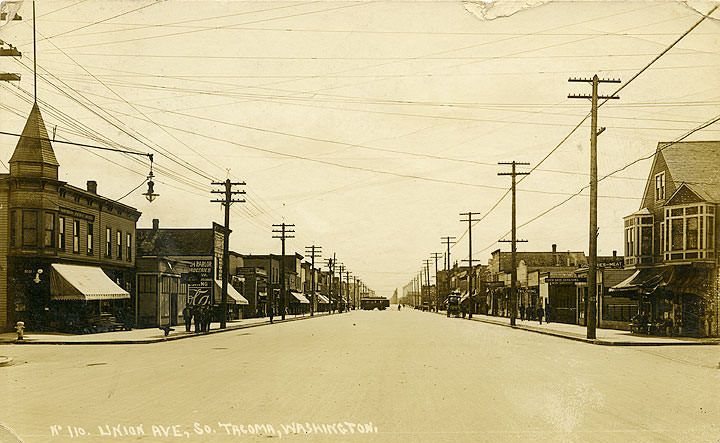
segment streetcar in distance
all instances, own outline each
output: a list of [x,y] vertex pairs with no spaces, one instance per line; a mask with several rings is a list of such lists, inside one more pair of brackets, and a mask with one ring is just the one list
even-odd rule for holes
[[368,297],[364,298],[361,298],[360,303],[360,308],[364,310],[373,310],[375,309],[384,310],[389,307],[390,303],[389,299],[382,297]]

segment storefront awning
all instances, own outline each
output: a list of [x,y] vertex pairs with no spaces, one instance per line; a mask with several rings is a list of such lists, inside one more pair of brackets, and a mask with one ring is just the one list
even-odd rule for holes
[[321,294],[316,293],[316,295],[318,303],[329,304],[330,302],[330,300],[325,296]]
[[130,294],[115,283],[99,267],[59,264],[51,264],[51,300],[80,301],[111,300],[130,299]]
[[460,303],[462,303],[466,301],[469,297],[469,292],[465,291],[462,295],[460,299]]
[[303,294],[296,292],[291,291],[290,294],[294,297],[294,301],[303,304],[310,304],[310,302]]
[[668,283],[666,289],[675,293],[682,293],[700,295],[707,293],[709,289],[709,276],[708,269],[689,266],[678,266],[673,269],[672,277]]
[[659,287],[666,286],[670,278],[671,271],[660,269],[645,268],[637,270],[629,277],[623,281],[609,289],[610,292],[632,292],[639,291],[645,294],[649,294],[653,292]]
[[[227,289],[227,293],[228,297],[227,302],[230,304],[248,305],[249,304],[248,300],[243,297],[232,285],[228,284]],[[222,281],[218,280],[215,280],[215,295],[214,299],[216,304],[218,304],[221,302],[222,292]]]

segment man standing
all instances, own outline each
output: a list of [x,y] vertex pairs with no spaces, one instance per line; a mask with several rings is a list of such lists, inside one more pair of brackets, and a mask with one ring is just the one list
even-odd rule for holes
[[548,302],[547,304],[546,302],[545,310],[545,314],[546,324],[548,324],[550,323],[551,313],[551,307]]
[[182,312],[183,318],[185,325],[186,332],[190,332],[191,328],[191,321],[192,317],[190,309],[190,307],[186,305]]
[[202,322],[201,307],[199,306],[193,306],[192,309],[192,313],[194,318],[195,326],[195,333],[200,333],[202,328]]
[[540,326],[542,324],[542,320],[545,313],[542,307],[542,305],[538,305],[537,311],[537,315],[539,322]]

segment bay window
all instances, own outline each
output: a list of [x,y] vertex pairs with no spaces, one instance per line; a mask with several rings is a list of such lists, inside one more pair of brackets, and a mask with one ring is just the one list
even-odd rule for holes
[[624,218],[625,232],[625,262],[627,265],[650,264],[653,262],[653,216],[648,213],[637,213]]
[[715,205],[701,203],[689,205],[665,207],[665,221],[662,227],[666,240],[662,245],[663,260],[715,259],[714,247],[715,241]]

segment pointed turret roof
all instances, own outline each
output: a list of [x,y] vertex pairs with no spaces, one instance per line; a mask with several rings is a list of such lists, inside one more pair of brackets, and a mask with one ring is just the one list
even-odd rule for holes
[[42,164],[55,166],[59,166],[49,139],[45,125],[37,103],[35,102],[29,115],[24,128],[9,163],[11,164],[20,162]]

